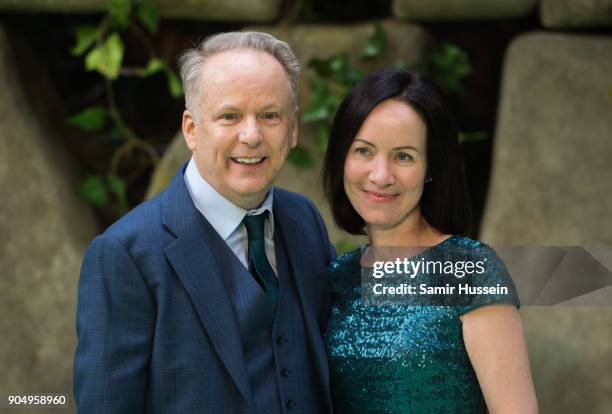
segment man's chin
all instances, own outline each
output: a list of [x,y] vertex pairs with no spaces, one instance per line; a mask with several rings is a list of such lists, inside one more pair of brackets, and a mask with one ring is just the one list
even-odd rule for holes
[[257,180],[250,182],[243,182],[238,185],[232,186],[232,196],[230,200],[241,207],[249,209],[258,207],[264,200],[269,190],[272,186],[272,182],[264,181],[266,182],[260,182]]

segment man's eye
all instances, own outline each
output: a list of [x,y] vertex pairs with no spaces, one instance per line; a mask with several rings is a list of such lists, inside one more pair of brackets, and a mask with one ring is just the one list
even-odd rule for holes
[[275,112],[268,112],[263,115],[263,117],[264,119],[271,120],[277,119],[279,116],[279,114]]
[[222,115],[222,119],[229,121],[235,120],[238,118],[237,114],[233,113],[227,113]]
[[413,157],[409,154],[404,152],[400,152],[396,154],[399,161],[409,161],[413,159]]
[[355,152],[360,155],[368,155],[370,151],[369,150],[367,147],[360,147],[355,149]]

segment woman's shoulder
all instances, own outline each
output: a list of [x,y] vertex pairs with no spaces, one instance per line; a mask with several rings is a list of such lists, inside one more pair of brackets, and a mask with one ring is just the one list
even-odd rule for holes
[[498,261],[500,260],[495,251],[489,245],[482,241],[461,235],[452,235],[439,246],[448,250],[459,252],[474,257]]
[[452,235],[445,241],[448,245],[461,246],[469,248],[484,247],[488,247],[484,242],[462,235]]
[[333,274],[334,273],[344,273],[348,271],[352,271],[355,266],[359,266],[362,253],[366,249],[366,245],[361,245],[355,249],[341,254],[337,256],[334,260],[332,260],[329,266],[329,272]]
[[520,301],[513,281],[503,260],[499,257],[494,249],[484,242],[463,236],[453,236],[446,245],[445,258],[451,258],[457,264],[461,263],[467,269],[466,263],[471,263],[476,270],[457,279],[457,283],[468,285],[474,292],[464,298],[468,302],[466,306],[459,306],[459,314],[463,314],[481,306],[501,302],[511,303],[519,308]]
[[464,236],[455,235],[446,241],[442,247],[442,254],[446,260],[450,260],[457,263],[461,262],[479,264],[478,268],[485,269],[473,278],[475,283],[480,282],[497,280],[498,281],[504,281],[511,280],[509,273],[504,262],[498,255],[494,249],[484,242]]

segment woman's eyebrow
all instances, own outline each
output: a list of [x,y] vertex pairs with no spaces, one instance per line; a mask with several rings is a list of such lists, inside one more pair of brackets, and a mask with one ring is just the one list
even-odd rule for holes
[[366,140],[359,138],[355,138],[354,141],[359,141],[365,143],[365,144],[370,146],[375,147],[375,145],[371,143]]
[[405,145],[407,146],[402,146],[393,148],[393,150],[410,149],[415,151],[417,152],[421,152],[416,147],[409,145]]
[[[393,148],[392,150],[397,151],[395,150],[409,149],[413,150],[417,152],[421,152],[416,147],[409,145],[405,145],[407,146],[402,146]],[[355,138],[354,141],[359,141],[364,143],[374,148],[376,148],[376,146],[372,143],[364,139],[360,138]]]

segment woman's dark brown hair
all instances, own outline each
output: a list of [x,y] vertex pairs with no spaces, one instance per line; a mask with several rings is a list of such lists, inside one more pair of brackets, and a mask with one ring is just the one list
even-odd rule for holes
[[332,124],[327,151],[325,156],[322,177],[325,192],[332,209],[334,219],[339,227],[352,234],[364,234],[365,223],[352,206],[344,191],[343,178],[345,160],[350,146],[366,118],[377,105],[388,99],[394,99],[406,103],[418,113],[426,125],[427,176],[433,180],[426,183],[420,202],[420,210],[426,221],[435,228],[443,233],[469,235],[471,231],[471,214],[455,122],[452,112],[442,91],[436,84],[421,74],[411,71],[396,69],[382,69],[369,74],[357,84],[342,102]]

